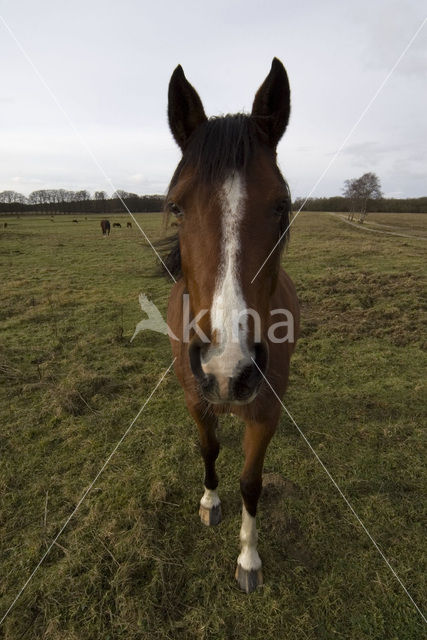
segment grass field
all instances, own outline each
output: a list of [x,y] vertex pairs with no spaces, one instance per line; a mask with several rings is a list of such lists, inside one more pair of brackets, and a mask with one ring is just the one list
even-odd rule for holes
[[[144,410],[0,628],[1,639],[97,640],[152,639],[417,640],[423,637],[423,620],[286,415],[267,453],[264,490],[258,518],[265,586],[249,597],[239,591],[233,580],[240,524],[241,425],[235,419],[224,419],[220,431],[222,446],[218,467],[224,521],[212,530],[201,525],[197,514],[203,475],[195,428],[186,412],[180,387],[171,372]],[[73,217],[7,219],[8,228],[0,231],[1,294],[0,411],[0,618],[4,614],[172,360],[168,339],[147,331],[128,342],[142,317],[137,295],[143,291],[164,312],[171,283],[157,276],[156,260],[136,228],[112,230],[110,238],[102,239],[98,217],[72,223]],[[296,283],[302,309],[302,333],[294,359],[285,403],[418,605],[425,608],[425,490],[423,423],[425,407],[422,297],[425,292],[425,254],[427,215],[371,215],[367,222],[414,230],[410,239],[360,231],[327,214],[302,213],[296,219],[284,264]],[[160,215],[137,216],[150,237],[159,236]]]

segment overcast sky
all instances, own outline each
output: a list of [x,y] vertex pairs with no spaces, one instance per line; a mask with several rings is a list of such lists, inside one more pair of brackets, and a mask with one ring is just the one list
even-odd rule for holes
[[[288,71],[292,94],[292,112],[288,129],[278,148],[279,162],[294,197],[306,196],[427,14],[426,1],[360,0],[355,1],[219,0],[209,2],[184,0],[58,1],[0,1],[0,12],[116,188],[141,193],[164,193],[180,154],[166,125],[167,87],[170,75],[179,62],[184,68],[187,77],[199,92],[208,115],[250,110],[256,90],[268,73],[274,55],[281,59]],[[0,87],[0,190],[11,189],[25,193],[46,187],[113,191],[74,130],[0,21],[0,52],[2,64]],[[319,196],[340,194],[344,180],[372,170],[379,175],[386,196],[413,197],[427,195],[427,23],[314,193]]]

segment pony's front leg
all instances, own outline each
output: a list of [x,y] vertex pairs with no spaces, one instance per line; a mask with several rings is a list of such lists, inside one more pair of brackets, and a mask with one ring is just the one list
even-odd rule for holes
[[202,456],[204,460],[205,468],[205,473],[204,484],[205,490],[200,502],[199,514],[202,522],[207,526],[218,525],[222,518],[221,507],[221,503],[218,495],[216,489],[218,485],[218,478],[215,469],[215,462],[219,454],[220,446],[216,436],[216,430],[218,422],[216,416],[208,413],[205,405],[188,406],[190,412],[198,427]]
[[262,564],[257,548],[258,535],[256,525],[256,517],[257,505],[262,489],[262,473],[265,454],[268,445],[275,431],[277,424],[277,419],[272,423],[247,422],[244,440],[245,462],[240,480],[240,484],[243,501],[242,514],[242,523],[240,533],[241,552],[238,558],[235,577],[243,591],[250,593],[263,583]]

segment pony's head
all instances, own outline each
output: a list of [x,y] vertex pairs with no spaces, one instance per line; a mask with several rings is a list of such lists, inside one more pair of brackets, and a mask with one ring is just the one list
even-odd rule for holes
[[[289,189],[276,163],[276,147],[287,126],[290,110],[290,91],[286,72],[280,61],[275,58],[268,75],[256,94],[250,115],[240,114],[207,119],[200,98],[185,76],[180,65],[176,68],[170,80],[168,113],[170,128],[183,154],[169,187],[166,206],[179,222],[179,247],[175,254],[175,267],[180,270],[185,281],[193,317],[198,319],[200,330],[193,335],[189,343],[189,355],[192,370],[206,399],[214,403],[248,403],[255,397],[268,361],[267,329],[269,325],[270,299],[277,282],[281,252],[287,233],[291,206]],[[282,239],[255,279],[255,275],[280,238]]]

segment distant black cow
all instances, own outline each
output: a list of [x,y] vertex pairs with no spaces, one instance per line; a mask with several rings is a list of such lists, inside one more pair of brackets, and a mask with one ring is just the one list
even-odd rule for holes
[[132,228],[132,223],[131,222],[127,222],[127,228]]
[[114,224],[113,222],[113,227],[117,227],[121,228],[121,224],[117,222],[115,222]]
[[105,219],[104,218],[101,222],[101,227],[104,238],[105,236],[110,234],[110,224],[109,220]]
[[79,221],[77,219],[73,219],[72,223],[73,222],[74,223],[78,223]]

